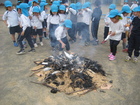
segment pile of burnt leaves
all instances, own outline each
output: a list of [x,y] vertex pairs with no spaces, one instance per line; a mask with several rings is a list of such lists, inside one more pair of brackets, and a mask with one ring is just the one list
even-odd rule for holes
[[[89,92],[93,90],[96,90],[104,85],[104,86],[108,84],[108,80],[107,80],[105,71],[101,68],[103,67],[95,61],[89,59],[84,57],[81,57],[77,55],[71,55],[65,52],[63,54],[56,56],[51,56],[47,58],[42,60],[34,61],[34,62],[37,66],[31,69],[33,72],[31,76],[35,75],[37,76],[39,81],[42,81],[39,83],[37,83],[48,87],[51,88],[51,93],[64,92],[67,94],[73,94],[82,95]],[[32,82],[35,83],[37,82]]]

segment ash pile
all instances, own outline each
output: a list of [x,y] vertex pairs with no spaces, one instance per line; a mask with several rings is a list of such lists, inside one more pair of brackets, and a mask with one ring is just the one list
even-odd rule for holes
[[[39,82],[31,82],[33,83],[40,84],[45,86],[51,88],[51,93],[63,92],[69,95],[71,94],[76,95],[83,95],[91,91],[103,88],[104,89],[108,88],[109,81],[107,79],[105,71],[101,68],[103,67],[95,61],[91,60],[87,58],[76,55],[71,55],[65,52],[63,54],[56,56],[50,56],[46,58],[41,60],[35,61],[34,62],[37,66],[31,69],[32,72],[31,76],[35,75],[36,76],[37,76]],[[109,89],[111,86],[110,84]]]

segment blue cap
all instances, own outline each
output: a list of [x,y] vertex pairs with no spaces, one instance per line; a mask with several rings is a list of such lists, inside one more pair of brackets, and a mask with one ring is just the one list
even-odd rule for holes
[[111,4],[109,7],[109,9],[113,10],[116,9],[116,5],[115,4]]
[[91,8],[91,3],[89,2],[85,2],[86,5],[87,3],[87,7],[90,8]]
[[60,5],[62,1],[53,1],[52,5],[53,4],[59,6],[60,6]]
[[82,7],[83,9],[88,8],[88,4],[86,3],[84,3]]
[[79,2],[76,3],[76,8],[77,10],[82,9],[82,4]]
[[58,6],[53,4],[52,6],[51,4],[50,10],[53,12],[58,12]]
[[33,9],[32,13],[33,12],[35,12],[39,13],[40,11],[40,10],[38,6],[34,6]]
[[75,10],[76,10],[76,4],[75,3],[71,3],[69,7]]
[[46,0],[42,0],[40,1],[46,3]]
[[29,7],[31,7],[33,2],[34,1],[29,1],[28,3]]
[[131,13],[130,7],[128,6],[123,6],[121,12],[121,13],[126,12],[127,13]]
[[33,2],[39,3],[38,0],[33,0]]
[[59,8],[59,10],[61,10],[65,11],[66,10],[66,6],[64,5],[60,5]]
[[65,27],[70,28],[72,28],[72,21],[68,19],[67,18],[64,22]]
[[40,5],[40,7],[43,7],[47,5],[49,3],[41,2]]
[[108,17],[113,18],[117,16],[121,16],[118,10],[116,9],[112,10],[111,10]]
[[123,1],[127,3],[128,3],[128,0]]
[[12,7],[12,2],[10,1],[5,1],[4,3],[5,7]]
[[135,12],[139,12],[140,10],[140,6],[136,7],[131,11]]
[[24,9],[29,8],[29,5],[26,3],[21,3],[19,6],[19,8]]

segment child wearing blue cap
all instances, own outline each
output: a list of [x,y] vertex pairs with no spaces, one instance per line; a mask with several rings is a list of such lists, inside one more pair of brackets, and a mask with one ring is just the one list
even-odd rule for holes
[[12,38],[13,44],[15,47],[18,47],[18,43],[16,42],[15,33],[19,33],[17,34],[20,35],[21,31],[19,24],[18,15],[18,13],[16,9],[13,9],[11,1],[5,1],[4,3],[6,10],[2,17],[2,19],[6,25],[9,29],[9,33],[10,33]]
[[[140,46],[140,6],[137,7],[132,11],[136,12],[136,16],[133,20],[132,23],[132,27],[130,37],[128,44],[129,44],[128,49],[128,55],[125,60],[126,61],[130,61],[131,60],[135,63],[139,62],[138,61]],[[134,57],[132,60],[132,54],[134,50]]]
[[36,42],[37,35],[39,35],[40,45],[43,46],[42,38],[43,34],[43,28],[42,23],[44,20],[45,19],[41,16],[40,12],[40,8],[39,10],[38,6],[35,6],[33,9],[33,15],[31,20],[32,32],[33,37],[34,47],[38,47],[37,43]]
[[123,44],[122,42],[123,50],[121,51],[126,52],[127,52],[128,49],[126,47],[126,40],[127,42],[126,38],[126,34],[129,30],[129,28],[131,21],[127,16],[130,14],[128,13],[131,13],[130,7],[128,6],[123,6],[121,12],[121,14],[122,20],[121,20],[124,27],[124,32],[122,34],[122,38]]
[[123,6],[129,6],[130,7],[128,3],[128,0],[124,0],[124,2]]
[[112,20],[111,21],[109,25],[109,33],[108,33],[110,41],[110,50],[111,52],[108,56],[110,61],[117,59],[116,58],[117,46],[119,43],[121,39],[122,32],[124,31],[124,27],[121,21],[120,20],[121,16],[118,10],[114,9],[116,10],[111,10],[108,17]]
[[[29,11],[29,15],[32,16],[33,15],[32,10],[33,12],[33,7],[36,6],[38,6],[40,9],[39,2],[38,0],[32,0],[32,6],[30,6]],[[31,17],[30,16],[30,18],[31,18]]]
[[22,28],[22,31],[20,36],[18,40],[20,48],[20,49],[17,53],[18,55],[25,54],[25,52],[24,47],[22,42],[24,39],[25,37],[26,39],[27,40],[29,45],[31,49],[32,50],[27,51],[30,52],[35,52],[34,45],[31,38],[31,29],[32,31],[31,26],[31,22],[29,18],[29,14],[28,10],[29,6],[27,3],[22,3],[19,5],[19,9],[20,8],[22,13],[20,17],[20,24]]
[[71,53],[70,50],[70,46],[69,42],[67,38],[67,34],[66,36],[68,30],[71,28],[72,28],[72,21],[68,19],[67,19],[63,22],[64,23],[60,25],[55,31],[55,35],[57,40],[58,40],[59,44],[59,51],[62,51],[65,47],[66,49],[69,53]]
[[72,22],[72,28],[68,30],[68,34],[70,38],[69,41],[72,43],[76,42],[76,29],[77,21],[77,17],[76,4],[75,3],[71,3],[68,9],[70,15],[70,19]]
[[139,7],[138,6],[137,0],[133,0],[133,3],[130,8],[132,11],[135,7]]
[[89,46],[90,44],[90,38],[89,27],[91,20],[92,10],[90,9],[90,5],[86,3],[84,3],[82,7],[83,11],[82,9],[82,15],[81,13],[82,17],[82,30],[81,31],[82,39],[84,42],[85,46]]
[[42,0],[41,4],[40,2],[40,7],[41,15],[43,18],[42,27],[43,25],[43,31],[44,37],[45,39],[49,39],[49,38],[46,31],[48,30],[46,30],[47,26],[47,20],[48,14],[46,13],[48,9],[47,6],[48,2],[47,4],[46,2]]
[[47,28],[49,31],[49,36],[51,43],[52,50],[56,50],[55,49],[58,43],[58,41],[57,41],[54,33],[57,27],[59,26],[60,22],[60,17],[58,13],[58,6],[56,5],[51,5],[50,10],[50,14],[48,15],[47,22]]
[[101,4],[100,0],[96,0],[95,3],[95,7],[92,14],[92,19],[91,17],[92,21],[91,32],[92,33],[93,41],[93,45],[98,45],[99,42],[98,37],[98,32],[99,24],[102,13],[101,6],[100,8]]
[[67,18],[66,7],[65,5],[60,5],[59,8],[59,12],[60,20],[60,24],[64,22]]
[[[102,38],[106,39],[107,36],[109,31],[109,24],[111,21],[109,17],[108,18],[109,14],[108,12],[104,19],[105,24],[104,31],[104,37]],[[109,8],[109,12],[112,10],[116,9],[116,5],[114,4],[110,4]],[[103,44],[107,41],[104,40],[100,43]]]

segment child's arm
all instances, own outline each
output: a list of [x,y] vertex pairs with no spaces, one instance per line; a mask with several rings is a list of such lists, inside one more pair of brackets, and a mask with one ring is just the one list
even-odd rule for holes
[[69,8],[69,12],[70,10],[75,16],[77,12],[75,12],[77,11],[71,8]]
[[8,26],[7,19],[7,11],[3,14],[2,19],[6,26]]

